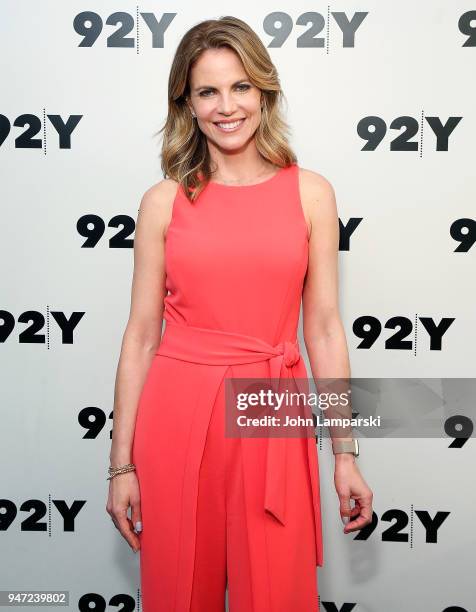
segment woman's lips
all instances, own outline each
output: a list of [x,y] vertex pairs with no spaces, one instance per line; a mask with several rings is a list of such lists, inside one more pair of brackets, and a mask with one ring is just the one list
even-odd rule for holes
[[[239,124],[232,128],[227,128],[219,126],[219,122],[213,124],[217,127],[217,129],[224,133],[232,133],[238,131],[242,126],[245,121],[245,119],[241,119],[239,120]],[[237,122],[227,122],[233,125]],[[225,125],[227,124],[222,124]]]

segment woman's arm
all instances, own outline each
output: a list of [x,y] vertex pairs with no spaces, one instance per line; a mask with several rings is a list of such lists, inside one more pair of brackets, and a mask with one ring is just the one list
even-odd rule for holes
[[[338,263],[339,225],[335,194],[332,186],[322,175],[302,168],[300,174],[301,199],[306,220],[310,227],[308,268],[303,289],[303,333],[312,373],[319,391],[319,379],[337,379],[327,391],[348,392],[350,380],[349,356],[345,334],[339,311],[338,298]],[[372,520],[372,493],[360,474],[353,455],[349,453],[339,453],[335,456],[335,483],[340,503],[340,511],[344,523],[346,517],[355,517],[360,510],[360,517],[346,525],[344,532],[360,529]],[[353,438],[351,428],[330,427],[329,431],[333,441]],[[351,418],[351,404],[346,407],[327,408],[326,413],[328,417]],[[350,497],[356,500],[355,510],[350,508]]]
[[164,255],[165,233],[171,218],[172,207],[178,184],[170,179],[165,179],[150,188],[142,198],[137,219],[134,243],[134,268],[131,293],[131,302],[129,318],[123,337],[117,370],[114,393],[113,432],[110,454],[111,466],[119,466],[130,462],[138,403],[146,376],[161,338],[164,301],[166,293]]
[[[347,391],[350,377],[350,365],[345,333],[339,312],[338,299],[338,261],[339,227],[335,194],[332,186],[322,175],[304,169],[301,182],[303,203],[311,228],[309,244],[309,263],[303,291],[303,334],[313,376],[316,381],[323,379],[338,379],[330,391],[342,392]],[[349,439],[353,436],[350,427],[345,432],[337,428],[329,428],[332,440]],[[353,455],[346,453],[336,454],[336,460],[346,460],[353,459]],[[342,411],[341,416],[351,417],[351,406],[338,409]],[[332,407],[326,410],[326,416],[336,417],[340,414],[330,414]],[[342,437],[336,437],[337,432]]]

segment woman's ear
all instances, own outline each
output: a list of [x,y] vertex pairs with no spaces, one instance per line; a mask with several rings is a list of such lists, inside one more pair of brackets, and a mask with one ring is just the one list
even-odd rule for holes
[[187,105],[190,113],[191,113],[192,117],[196,117],[195,113],[191,104],[190,101],[189,97],[188,96],[184,98],[186,99],[185,100]]

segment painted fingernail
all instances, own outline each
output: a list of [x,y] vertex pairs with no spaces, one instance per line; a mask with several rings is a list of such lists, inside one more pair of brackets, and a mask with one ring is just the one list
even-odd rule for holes
[[343,516],[342,517],[341,516],[342,520],[342,521],[344,525],[348,525],[347,524],[349,521],[349,517]]
[[141,521],[137,521],[135,524],[135,529],[137,532],[141,532],[142,530],[142,523]]

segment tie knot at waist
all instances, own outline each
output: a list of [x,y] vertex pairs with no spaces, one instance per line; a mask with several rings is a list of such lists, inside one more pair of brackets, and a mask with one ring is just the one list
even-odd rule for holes
[[282,341],[273,346],[262,339],[254,336],[206,328],[190,326],[167,321],[166,329],[156,354],[167,356],[191,362],[213,365],[225,365],[253,363],[266,360],[270,360],[271,376],[278,379],[281,375],[281,365],[290,368],[299,362],[301,356],[297,339]]
[[279,345],[280,351],[282,350],[283,357],[284,363],[287,367],[291,367],[295,365],[300,359],[300,355],[299,348],[297,342],[285,341]]

